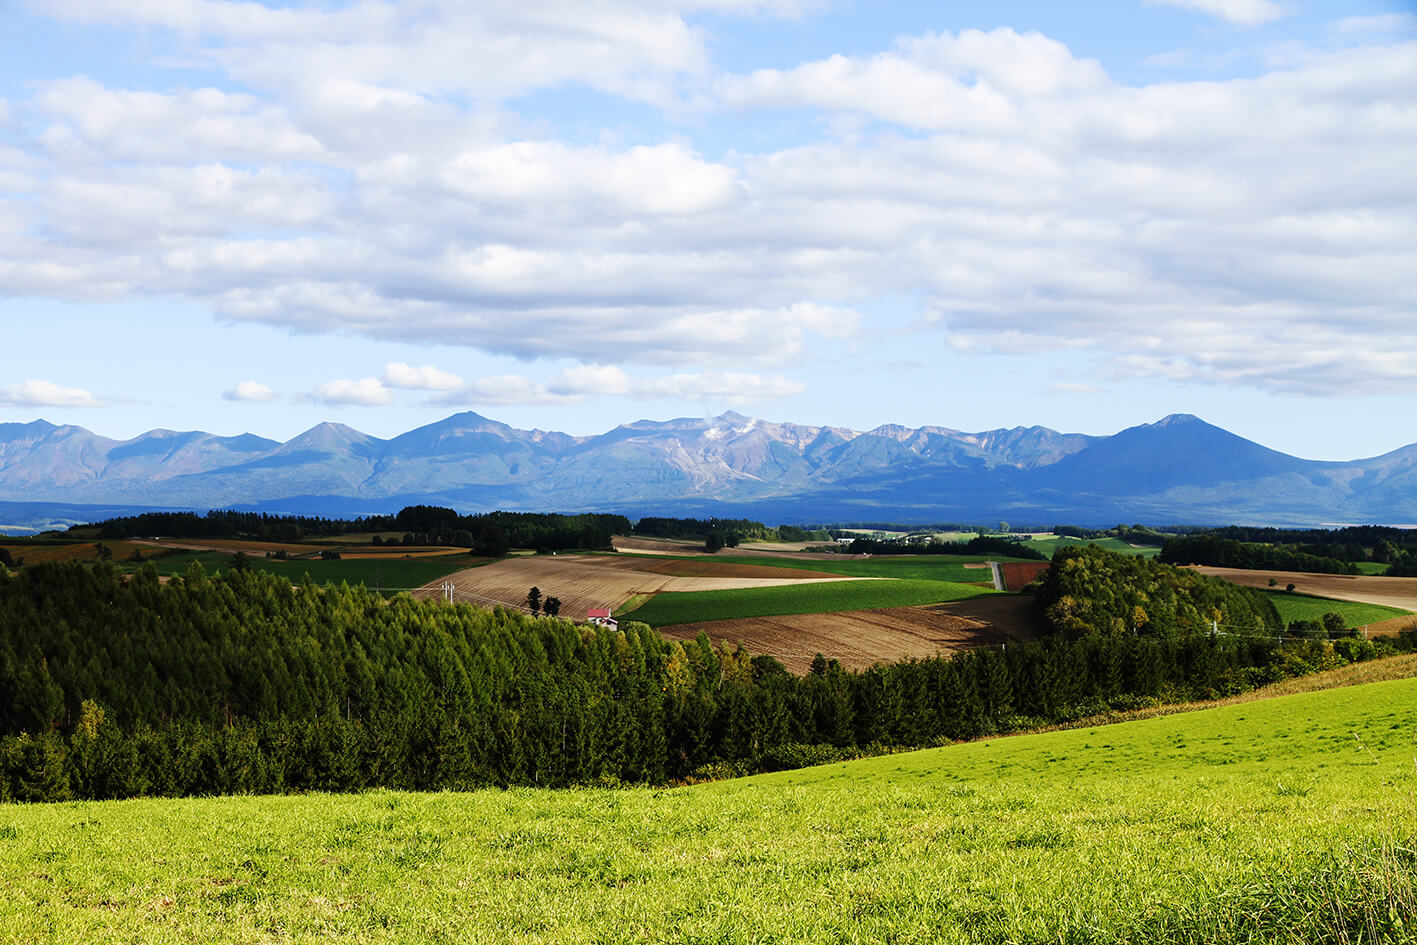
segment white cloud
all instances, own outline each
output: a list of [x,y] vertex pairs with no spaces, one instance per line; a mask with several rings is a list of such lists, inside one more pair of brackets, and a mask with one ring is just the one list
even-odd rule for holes
[[548,389],[552,394],[563,395],[593,394],[600,395],[628,395],[634,390],[634,383],[628,373],[619,367],[588,364],[574,367],[563,371],[548,384]]
[[1074,58],[1065,45],[1036,33],[1021,34],[1002,27],[989,32],[968,30],[900,39],[896,50],[867,57],[834,56],[786,70],[761,70],[746,76],[727,77],[719,86],[723,103],[737,108],[809,106],[866,113],[879,118],[924,128],[1001,129],[1018,126],[1024,117],[1019,110],[1022,101],[1036,97],[1080,94],[1105,89],[1111,82],[1096,60]]
[[466,386],[466,382],[456,375],[443,371],[431,364],[416,368],[401,362],[389,362],[385,367],[383,383],[390,387],[415,390],[456,390]]
[[768,377],[759,375],[734,372],[708,372],[700,374],[678,374],[649,380],[638,386],[637,396],[648,398],[670,397],[693,401],[708,401],[739,405],[798,395],[806,390],[805,384],[779,375]]
[[26,380],[16,385],[0,388],[0,405],[23,407],[101,407],[106,405],[98,397],[84,389],[62,387],[51,382],[43,380]]
[[[663,396],[719,396],[705,371],[733,366],[761,396],[783,396],[794,386],[771,373],[846,344],[871,344],[878,301],[919,300],[933,344],[1012,353],[1067,347],[1095,352],[1099,373],[1149,371],[1273,390],[1417,390],[1417,373],[1406,360],[1417,293],[1406,248],[1417,244],[1412,144],[1417,138],[1417,43],[1370,44],[1334,53],[1302,50],[1255,78],[1124,86],[1053,38],[1005,29],[910,36],[873,55],[837,56],[747,75],[714,76],[694,11],[791,16],[795,3],[625,2],[569,6],[381,2],[293,9],[209,0],[59,0],[38,10],[86,22],[151,25],[151,43],[238,79],[243,90],[128,91],[101,77],[44,83],[11,104],[12,123],[31,131],[0,146],[0,293],[86,299],[180,297],[212,308],[220,318],[293,330],[467,346],[497,355],[584,365],[538,381],[517,375],[467,382],[431,366],[389,365],[381,380],[345,381],[329,395],[385,404],[400,387],[499,404],[654,394],[637,371],[680,371]],[[569,83],[704,114],[709,131],[690,121],[669,135],[650,122],[568,142],[514,113],[512,95]],[[770,122],[766,109],[809,109],[820,135],[785,147],[718,139],[717,124],[731,108]]]
[[378,379],[369,377],[358,380],[336,380],[320,384],[309,396],[312,401],[325,405],[382,406],[392,403],[395,395]]
[[529,406],[580,403],[595,396],[622,396],[645,400],[674,399],[692,402],[711,402],[736,406],[793,396],[805,392],[805,384],[779,375],[769,376],[738,372],[683,373],[642,379],[618,367],[601,365],[582,365],[562,371],[545,384],[516,374],[481,378],[461,390],[448,392],[432,401],[441,405]]
[[803,4],[645,4],[624,0],[608,0],[590,6],[571,0],[541,0],[532,4],[469,4],[452,0],[373,0],[340,8],[271,8],[256,3],[204,0],[153,3],[143,0],[48,0],[31,4],[46,14],[84,23],[110,23],[168,28],[191,40],[192,54],[221,65],[250,85],[295,90],[333,83],[425,95],[464,94],[490,101],[579,80],[624,95],[662,100],[675,76],[702,72],[709,63],[703,33],[690,26],[682,14],[701,7],[791,13]]
[[49,136],[64,131],[75,147],[81,142],[106,159],[170,162],[228,160],[311,160],[323,157],[323,148],[313,135],[298,129],[284,109],[246,94],[232,94],[213,88],[182,90],[169,94],[108,88],[86,76],[40,83],[34,102],[51,121]]
[[1271,0],[1144,0],[1145,5],[1163,5],[1192,10],[1210,15],[1241,26],[1257,26],[1285,15],[1285,8]]
[[224,391],[221,396],[228,401],[247,402],[267,402],[276,400],[278,396],[269,386],[253,381],[243,381],[236,384],[234,388]]
[[541,406],[577,403],[585,399],[583,392],[571,393],[557,393],[550,391],[546,385],[520,375],[510,374],[479,378],[460,390],[448,392],[433,399],[432,403],[443,405],[472,406]]
[[742,197],[733,169],[704,162],[679,144],[632,147],[616,154],[600,148],[572,148],[556,142],[517,142],[498,147],[459,154],[441,172],[442,182],[450,193],[479,205],[530,206],[540,212],[570,209],[598,217],[609,215],[649,216],[694,214],[730,207]]
[[1409,13],[1394,13],[1380,15],[1347,17],[1340,20],[1337,25],[1338,31],[1348,33],[1378,33],[1403,34],[1417,31],[1417,14]]

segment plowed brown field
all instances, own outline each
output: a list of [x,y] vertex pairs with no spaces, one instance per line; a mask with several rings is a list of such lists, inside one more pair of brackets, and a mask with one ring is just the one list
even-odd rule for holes
[[[458,599],[489,605],[524,606],[528,590],[535,585],[544,596],[558,597],[562,603],[561,616],[583,620],[589,608],[615,608],[636,595],[664,591],[722,590],[736,588],[777,586],[824,581],[854,580],[834,575],[804,579],[800,572],[708,561],[667,561],[605,555],[542,556],[506,559],[483,567],[460,571],[443,580],[452,580]],[[438,586],[434,584],[419,592],[426,596],[437,596]]]
[[775,656],[793,673],[806,673],[816,653],[839,660],[848,669],[862,669],[879,662],[889,662],[1033,639],[1036,635],[1031,599],[1003,595],[930,606],[878,609],[827,614],[791,615],[677,625],[660,630],[666,638],[692,640],[703,630],[716,642],[741,645],[754,654],[765,653]]
[[1384,577],[1379,576],[1315,574],[1307,573],[1204,567],[1196,567],[1198,572],[1247,586],[1268,588],[1272,578],[1281,589],[1292,582],[1299,593],[1336,599],[1377,604],[1417,611],[1417,578]]
[[[64,543],[49,545],[39,543],[11,545],[0,545],[10,552],[13,560],[18,561],[22,560],[28,564],[74,560],[83,561],[98,561],[98,541],[88,543]],[[126,559],[139,545],[133,542],[122,540],[101,542],[110,550],[110,559],[120,562]]]
[[1005,589],[1009,591],[1017,591],[1028,585],[1040,574],[1050,568],[1050,562],[1045,561],[1037,562],[1015,562],[1001,563],[1000,568]]

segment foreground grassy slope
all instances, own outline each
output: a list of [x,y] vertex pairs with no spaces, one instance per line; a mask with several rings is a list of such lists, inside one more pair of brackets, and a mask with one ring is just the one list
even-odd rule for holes
[[658,627],[695,622],[790,614],[826,613],[877,608],[912,606],[962,600],[995,592],[991,589],[951,582],[902,579],[828,582],[770,587],[707,591],[665,592],[654,595],[623,616]]
[[1364,941],[1370,917],[1381,942],[1417,939],[1417,899],[1412,889],[1417,808],[1413,762],[1417,681],[1404,679],[1105,727],[1002,739],[677,790],[486,791],[468,794],[232,798],[0,807],[0,940],[73,942],[694,942],[1287,942]]

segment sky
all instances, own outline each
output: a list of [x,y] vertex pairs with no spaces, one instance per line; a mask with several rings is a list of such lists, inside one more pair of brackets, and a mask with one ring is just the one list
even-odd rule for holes
[[223,0],[4,0],[0,15],[0,423],[46,418],[122,439],[156,428],[288,438],[326,419],[387,437],[466,409],[518,426],[593,435],[634,420],[741,413],[771,420],[869,429],[885,422],[976,431],[1022,425],[1101,435],[1186,412],[1274,448],[1310,459],[1368,458],[1417,439],[1417,3],[1387,0],[1122,0],[1090,3],[803,0],[541,0],[528,4],[442,0],[264,3]]

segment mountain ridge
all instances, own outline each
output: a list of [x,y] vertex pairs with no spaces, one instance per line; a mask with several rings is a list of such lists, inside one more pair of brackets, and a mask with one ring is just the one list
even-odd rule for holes
[[385,439],[327,420],[283,442],[247,433],[234,436],[156,429],[124,441],[44,420],[0,424],[0,502],[175,508],[282,507],[299,499],[329,508],[380,508],[411,501],[452,505],[465,511],[581,509],[644,514],[750,514],[773,520],[987,521],[995,518],[1081,524],[1114,524],[1119,521],[1311,524],[1323,521],[1417,522],[1417,443],[1364,459],[1336,462],[1301,459],[1260,445],[1184,412],[1103,436],[1059,432],[1036,424],[968,433],[942,425],[882,424],[870,430],[763,420],[728,411],[716,417],[633,421],[594,436],[521,429],[466,410]]

